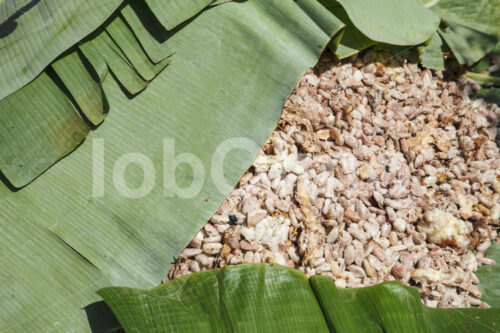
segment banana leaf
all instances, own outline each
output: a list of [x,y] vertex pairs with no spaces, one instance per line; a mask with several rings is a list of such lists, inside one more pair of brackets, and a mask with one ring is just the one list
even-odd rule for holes
[[500,309],[441,309],[429,308],[421,303],[417,288],[405,286],[397,282],[386,282],[376,286],[354,289],[336,288],[332,279],[325,276],[313,276],[309,278],[299,271],[277,265],[253,264],[249,265],[228,266],[221,269],[206,271],[182,277],[152,289],[146,290],[122,287],[108,287],[98,291],[127,332],[324,332],[493,332],[499,324]]
[[339,20],[345,24],[345,29],[342,33],[338,35],[338,38],[334,38],[330,44],[329,47],[336,55],[339,59],[344,59],[378,43],[366,37],[360,30],[359,31],[349,18],[344,8],[335,0],[320,0],[320,2],[334,14]]
[[448,26],[444,29],[439,29],[439,33],[452,51],[460,65],[471,65],[477,62],[487,54],[493,50],[498,41],[498,37],[474,29],[461,24],[449,21]]
[[[48,74],[42,73],[33,83],[9,96],[1,102],[0,117],[0,169],[4,176],[8,178],[9,183],[17,187],[23,186],[29,182],[50,166],[53,162],[63,157],[82,141],[91,129],[79,115],[71,102],[51,79]],[[44,104],[40,104],[40,100],[44,100]]]
[[[317,24],[314,11],[306,12],[292,0],[251,0],[244,2],[230,2],[210,7],[177,28],[158,37],[173,54],[171,64],[140,94],[134,97],[127,95],[113,70],[108,74],[99,49],[94,49],[85,41],[79,48],[95,70],[109,105],[106,121],[89,134],[79,147],[24,188],[12,189],[3,175],[0,190],[0,260],[2,287],[0,291],[0,332],[62,331],[87,331],[91,328],[84,308],[99,300],[95,290],[110,285],[129,285],[143,288],[155,286],[168,272],[172,256],[178,253],[210,217],[253,160],[278,121],[284,102],[303,73],[314,64],[334,33]],[[163,170],[169,170],[169,160],[189,152],[198,158],[204,171],[203,186],[190,198],[183,198],[164,187],[163,180],[174,178]],[[175,181],[179,189],[191,186],[194,172],[182,163],[175,172]],[[229,151],[222,165],[216,153],[218,146],[234,148],[234,140],[248,144]],[[326,9],[321,15],[322,23],[329,14]],[[215,176],[220,173],[224,178],[226,186]],[[148,189],[137,197],[136,189]]]
[[[500,242],[493,242],[492,245],[485,254],[487,257],[495,260],[496,264],[492,266],[488,265],[483,265],[477,270],[476,274],[480,281],[478,286],[483,293],[483,300],[493,307],[500,307]],[[497,89],[496,103],[500,106],[500,89]],[[478,92],[487,90],[483,89]]]
[[442,0],[429,3],[429,9],[441,16],[447,26],[447,29],[439,29],[440,34],[450,48],[460,64],[472,65],[492,51],[499,40],[500,34],[500,2],[499,0],[480,0],[471,2],[467,0]]
[[445,68],[442,49],[442,41],[438,33],[435,33],[433,37],[432,37],[427,45],[421,46],[419,51],[421,64],[425,67],[437,70],[444,70]]
[[[100,124],[104,119],[107,113],[107,104],[106,99],[99,81],[94,78],[89,71],[86,65],[84,57],[81,53],[76,50],[56,61],[51,66],[62,81],[77,105],[91,124],[95,126]],[[24,90],[30,88],[28,85]]]
[[429,4],[429,9],[440,15],[445,21],[449,21],[456,22],[482,32],[500,37],[500,0],[477,0],[473,1],[465,0],[440,0],[438,1],[431,1]]
[[165,28],[169,30],[174,28],[184,21],[192,17],[210,4],[214,0],[171,0],[167,1],[161,0],[145,0],[158,19]]
[[166,36],[164,28],[159,21],[155,20],[152,16],[151,10],[144,4],[143,0],[129,0],[120,12],[141,44],[144,50],[153,63],[158,63],[166,58],[170,53],[164,42],[165,42]]
[[98,0],[28,0],[21,1],[15,0],[2,0],[0,4],[0,52],[1,56],[0,67],[0,100],[18,90],[39,75],[49,63],[76,43],[99,27],[115,10],[121,4],[122,0],[108,0],[104,1]]
[[489,85],[500,86],[500,77],[490,75],[471,72],[467,72],[466,75],[467,77],[472,79],[478,83],[480,85]]
[[[85,138],[90,128],[94,128],[103,121],[108,111],[108,102],[102,88],[102,83],[108,72],[108,68],[124,89],[131,95],[137,94],[143,90],[169,62],[168,58],[161,59],[156,63],[150,59],[133,32],[120,16],[116,14],[90,36],[66,52],[45,71],[26,86],[0,101],[1,132],[4,137],[0,143],[2,147],[0,151],[0,169],[11,186],[18,189],[26,186],[53,164],[77,147]],[[148,19],[143,18],[134,23],[134,28]],[[149,19],[154,18],[153,14],[149,14]]]
[[429,39],[436,30],[440,21],[440,17],[414,0],[337,0],[346,11],[350,19],[359,30],[370,39],[379,42],[396,45],[414,45],[422,43]]
[[[472,67],[471,70],[472,71],[476,73],[480,73],[486,71],[488,71],[491,66],[494,65],[492,61],[494,57],[500,57],[500,41],[491,52]],[[500,69],[496,69],[491,73],[489,74],[493,75],[500,76]]]

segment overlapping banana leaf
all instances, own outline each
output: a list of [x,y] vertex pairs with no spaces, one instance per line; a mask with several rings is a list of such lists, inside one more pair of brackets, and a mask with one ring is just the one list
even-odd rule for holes
[[459,23],[468,27],[488,34],[500,36],[500,1],[496,0],[478,0],[474,1],[452,0],[441,0],[437,1],[428,1],[429,8],[442,17],[445,21]]
[[321,3],[333,13],[338,18],[345,24],[345,30],[334,43],[329,45],[329,47],[336,55],[339,59],[343,59],[359,52],[371,46],[376,44],[376,42],[363,35],[360,30],[356,28],[356,27],[349,18],[345,10],[337,1],[327,0],[321,0]]
[[[155,22],[154,16],[141,0],[127,2],[123,8],[90,36],[65,53],[58,59],[43,73],[26,86],[0,101],[0,132],[2,136],[0,143],[0,169],[11,186],[17,188],[25,186],[56,162],[77,147],[85,138],[91,128],[100,124],[107,114],[109,106],[102,87],[109,69],[129,95],[133,95],[142,91],[169,62],[167,47],[159,42],[153,43],[155,36],[146,30]],[[6,81],[15,86],[15,81],[8,76]],[[161,29],[151,33],[161,34]],[[148,57],[147,50],[155,57]]]
[[[332,49],[340,59],[350,56],[378,43],[383,43],[393,45],[406,45],[410,47],[420,45],[421,63],[426,67],[436,69],[444,69],[444,63],[442,59],[442,53],[445,49],[442,38],[451,50],[460,64],[471,65],[481,59],[494,48],[500,36],[500,0],[483,0],[476,2],[465,0],[439,0],[435,1],[397,0],[379,0],[375,1],[365,0],[321,0],[322,4],[333,12],[346,26],[343,36]],[[438,29],[439,22],[443,22],[443,27]],[[440,37],[434,36],[438,30]]]
[[[500,42],[496,44],[496,45],[492,52],[482,59],[471,68],[471,71],[476,73],[480,73],[481,72],[486,71],[493,65],[492,61],[494,57],[500,57]],[[500,75],[500,69],[497,69],[490,73],[498,76]]]
[[[8,332],[50,330],[79,332],[89,328],[83,308],[97,299],[93,292],[100,287],[114,284],[149,287],[159,282],[169,267],[170,258],[180,250],[215,210],[229,190],[211,179],[212,158],[217,147],[226,140],[236,137],[250,138],[257,144],[231,151],[222,168],[228,184],[233,185],[247,168],[278,120],[284,100],[306,68],[312,66],[331,37],[337,34],[329,46],[346,56],[376,42],[366,37],[358,44],[358,37],[363,35],[349,19],[347,6],[356,5],[322,0],[340,13],[337,17],[313,0],[251,0],[241,3],[199,0],[180,1],[170,0],[167,4],[154,0],[100,1],[22,1],[4,0],[0,5],[0,163],[0,261],[2,287],[0,291],[0,330]],[[169,179],[164,159],[186,152],[192,153],[199,158],[204,170],[204,181],[199,193],[190,199],[182,199],[163,189],[163,179]],[[383,24],[373,30],[373,38],[401,43],[416,42],[424,37],[403,29],[384,34]],[[175,178],[180,188],[189,186],[194,176],[190,168],[180,165]],[[436,23],[427,11],[416,8],[427,32]],[[375,21],[365,13],[355,13],[358,24],[366,30]],[[126,197],[124,190],[131,192],[142,184],[152,189],[139,198]],[[402,23],[401,18],[393,22],[388,11],[382,13],[384,24]],[[145,175],[138,163],[153,171]],[[117,179],[115,167],[122,171]],[[401,10],[405,3],[394,4]],[[56,163],[77,147],[73,153]]]
[[467,76],[483,87],[472,97],[478,98],[482,98],[489,103],[494,103],[500,106],[500,69],[495,65],[494,58],[500,58],[500,42],[498,42],[492,52],[491,52],[477,63],[466,74]]
[[62,0],[2,0],[0,4],[0,71],[2,78],[0,82],[0,100],[18,90],[36,77],[50,63],[59,55],[99,27],[115,10],[123,0],[90,1],[86,0],[74,0],[70,1]]
[[459,63],[462,64],[472,65],[478,61],[493,49],[498,41],[498,36],[488,34],[468,27],[460,23],[449,21],[448,26],[444,29],[440,29],[439,33],[452,51]]
[[438,27],[440,20],[439,16],[413,0],[337,0],[346,11],[350,19],[356,27],[366,36],[372,40],[379,42],[396,45],[414,45],[422,43],[431,37]]
[[445,68],[442,49],[443,45],[440,35],[436,32],[430,40],[427,45],[420,47],[419,51],[420,53],[420,59],[423,66],[434,69],[440,70],[444,70]]
[[439,0],[430,3],[429,9],[439,14],[447,26],[445,29],[439,29],[439,33],[454,54],[460,64],[472,65],[494,49],[500,35],[500,0],[481,0],[472,2],[463,0]]
[[396,45],[414,45],[422,43],[429,39],[436,30],[440,21],[439,16],[413,0],[381,0],[375,1],[357,0],[351,1],[321,0],[322,4],[329,9],[346,25],[345,31],[336,45],[330,47],[340,59],[346,58],[380,42]]
[[[0,264],[1,270],[0,307],[0,332],[46,331],[79,332],[90,329],[84,308],[98,299],[95,290],[108,285],[155,286],[169,269],[172,256],[178,253],[212,214],[250,164],[278,121],[284,101],[304,71],[314,64],[338,27],[334,27],[335,18],[328,19],[329,12],[305,1],[298,4],[290,0],[251,0],[246,2],[230,2],[208,8],[174,30],[152,30],[144,24],[142,15],[151,13],[149,8],[143,7],[143,13],[136,11],[139,1],[128,3],[134,12],[111,17],[106,24],[65,55],[52,65],[50,70],[16,93],[21,95],[15,105],[34,111],[49,98],[62,107],[42,109],[41,120],[30,125],[30,113],[25,115],[24,128],[12,110],[0,106],[0,115],[8,111],[17,122],[11,125],[0,124],[11,132],[1,131],[2,145],[24,147],[17,156],[34,156],[37,151],[25,141],[37,133],[43,138],[52,134],[43,130],[61,127],[59,132],[76,141],[80,138],[71,132],[75,127],[65,125],[67,117],[76,119],[71,108],[78,108],[76,115],[85,121],[93,119],[98,123],[103,111],[108,118],[88,136],[76,150],[50,168],[26,187],[16,190],[0,182]],[[198,194],[186,200],[163,189],[164,156],[176,156],[183,153],[192,153],[198,158],[205,171],[203,186]],[[221,169],[229,186],[222,189],[211,179],[212,158],[219,144],[236,137],[250,138],[257,144],[230,151]],[[136,42],[144,49],[150,44],[156,46],[156,56],[164,49],[174,54],[170,63],[144,91],[132,98],[129,93],[139,89],[141,80],[147,81],[157,68],[144,63]],[[76,63],[75,73],[82,73],[84,65],[92,79],[84,81],[93,97],[85,96],[71,77],[64,74],[69,67],[59,61]],[[193,175],[189,167],[180,165],[174,178],[180,187],[190,186]],[[131,198],[119,190],[139,188],[146,177],[152,188],[140,198]],[[31,176],[54,159],[41,159],[30,167]],[[62,139],[61,144],[48,151],[58,157],[67,153]],[[110,26],[115,20],[133,31],[135,40],[125,31]],[[122,167],[132,162],[118,177],[113,177],[115,166]],[[138,161],[155,171],[145,175]],[[21,184],[30,178],[17,169]],[[154,39],[138,39],[147,31]],[[33,96],[24,97],[27,87],[33,90]],[[107,99],[96,104],[90,102],[103,96]],[[24,105],[23,98],[34,104],[30,107]],[[53,116],[53,112],[61,112],[65,117]]]
[[375,286],[356,289],[337,289],[330,277],[318,276],[307,277],[299,271],[276,265],[254,264],[250,265],[229,266],[222,269],[207,271],[185,276],[150,290],[116,287],[101,289],[99,293],[115,314],[126,332],[322,332],[491,332],[495,332],[500,322],[500,309],[437,309],[424,306],[421,302],[417,288],[404,286],[397,282],[388,282]]
[[168,1],[156,0],[145,0],[158,19],[165,28],[169,30],[174,28],[184,21],[192,17],[210,4],[214,0],[172,0]]
[[[88,131],[81,129],[85,121],[92,127],[98,126],[108,114],[108,103],[101,86],[109,69],[125,91],[131,95],[139,94],[168,63],[169,52],[165,40],[176,31],[169,31],[210,5],[219,5],[227,1],[197,0],[182,1],[130,0],[123,2],[117,14],[83,41],[54,62],[47,72],[54,82],[52,101],[42,98],[36,99],[40,109],[45,110],[45,124],[50,124],[50,129],[36,118],[23,116],[33,112],[33,105],[24,102],[30,91],[32,96],[40,90],[27,87],[18,92],[20,73],[16,66],[26,62],[37,69],[24,74],[23,83],[30,80],[56,55],[64,51],[68,44],[89,31],[80,29],[80,18],[99,10],[109,16],[106,10],[115,8],[118,4],[104,8],[93,5],[61,7],[66,13],[56,18],[50,28],[25,37],[21,17],[31,20],[25,27],[31,32],[33,21],[58,5],[56,0],[40,3],[35,0],[25,4],[6,2],[0,4],[5,21],[1,27],[4,31],[11,26],[5,38],[0,39],[0,48],[12,38],[16,42],[4,45],[5,53],[12,62],[12,66],[0,67],[0,73],[5,76],[4,84],[15,90],[0,96],[0,109],[4,109],[2,117],[10,120],[0,125],[0,133],[19,133],[17,140],[1,140],[0,169],[10,186],[17,189],[25,186],[82,142]],[[442,58],[443,38],[461,64],[471,64],[480,59],[493,48],[498,39],[494,34],[500,29],[494,23],[500,15],[499,0],[482,0],[481,6],[466,5],[463,0],[449,0],[420,4],[414,0],[379,0],[375,1],[357,0],[350,1],[320,0],[334,15],[327,13],[318,15],[318,24],[322,29],[334,31],[337,36],[329,45],[339,58],[345,58],[379,42],[391,45],[414,45],[425,42],[420,48],[422,65],[430,68],[444,69]],[[26,54],[41,52],[40,41],[49,40],[43,54],[34,62],[15,55],[19,48],[26,48]],[[317,6],[323,7],[315,1],[297,1],[304,11],[318,14]],[[54,104],[70,106],[70,100],[76,107],[63,118],[54,108]],[[73,34],[63,33],[56,28],[63,22],[78,31]],[[447,26],[435,33],[441,18],[427,7],[441,14]],[[31,85],[38,86],[45,75],[40,75]],[[68,96],[57,94],[56,85]],[[78,10],[88,10],[82,15],[78,15]],[[33,36],[37,38],[35,43],[29,43]],[[95,20],[90,20],[88,24],[95,25]],[[75,22],[70,20],[74,17],[79,17]],[[34,146],[30,140],[38,140]]]

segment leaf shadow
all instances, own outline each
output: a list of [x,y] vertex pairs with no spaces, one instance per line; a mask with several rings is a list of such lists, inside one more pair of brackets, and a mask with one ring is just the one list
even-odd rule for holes
[[39,0],[33,0],[18,10],[5,21],[1,23],[0,24],[0,38],[4,38],[11,34],[15,31],[18,26],[18,24],[16,21],[21,15],[25,13],[31,9],[41,1]]
[[20,189],[21,188],[16,188],[8,179],[0,169],[0,182],[3,182],[4,184],[10,191],[15,192],[19,191]]
[[99,301],[88,305],[83,308],[85,310],[91,331],[93,333],[99,333],[124,332],[121,325],[115,315],[104,301]]

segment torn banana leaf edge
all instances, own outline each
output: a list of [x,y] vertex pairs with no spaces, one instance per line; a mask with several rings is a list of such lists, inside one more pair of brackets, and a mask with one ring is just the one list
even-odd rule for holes
[[[177,8],[175,14],[155,15],[150,8],[157,8],[157,13],[163,11],[158,0],[148,0],[148,6],[141,0],[131,0],[122,4],[117,10],[102,26],[57,59],[40,75],[27,85],[19,90],[0,100],[0,171],[8,186],[14,190],[20,189],[30,183],[55,163],[79,146],[90,132],[104,121],[109,109],[109,105],[102,86],[104,81],[112,76],[121,86],[125,94],[132,97],[143,91],[154,78],[169,64],[171,52],[163,44],[175,31],[168,31],[165,27],[173,28],[205,8],[213,1],[206,1],[202,7],[186,8],[186,2],[170,1],[169,5]],[[160,23],[156,16],[169,21]]]

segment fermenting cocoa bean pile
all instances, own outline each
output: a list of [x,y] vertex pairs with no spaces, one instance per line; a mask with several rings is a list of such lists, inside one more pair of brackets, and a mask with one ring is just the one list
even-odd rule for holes
[[497,239],[498,220],[500,216],[500,159],[497,123],[500,119],[500,107],[467,97],[476,88],[473,82],[461,79],[457,82],[445,81],[441,72],[424,70],[413,64],[406,63],[399,67],[387,67],[379,63],[364,63],[362,59],[353,59],[341,65],[325,54],[317,66],[305,74],[286,103],[278,126],[251,167],[217,212],[179,256],[178,263],[172,267],[166,281],[189,273],[231,265],[263,262],[280,264],[301,270],[308,276],[316,274],[330,276],[338,287],[352,288],[372,285],[391,280],[418,287],[424,304],[434,307],[489,306],[482,301],[475,272],[480,265],[491,265],[495,262],[482,254]]

